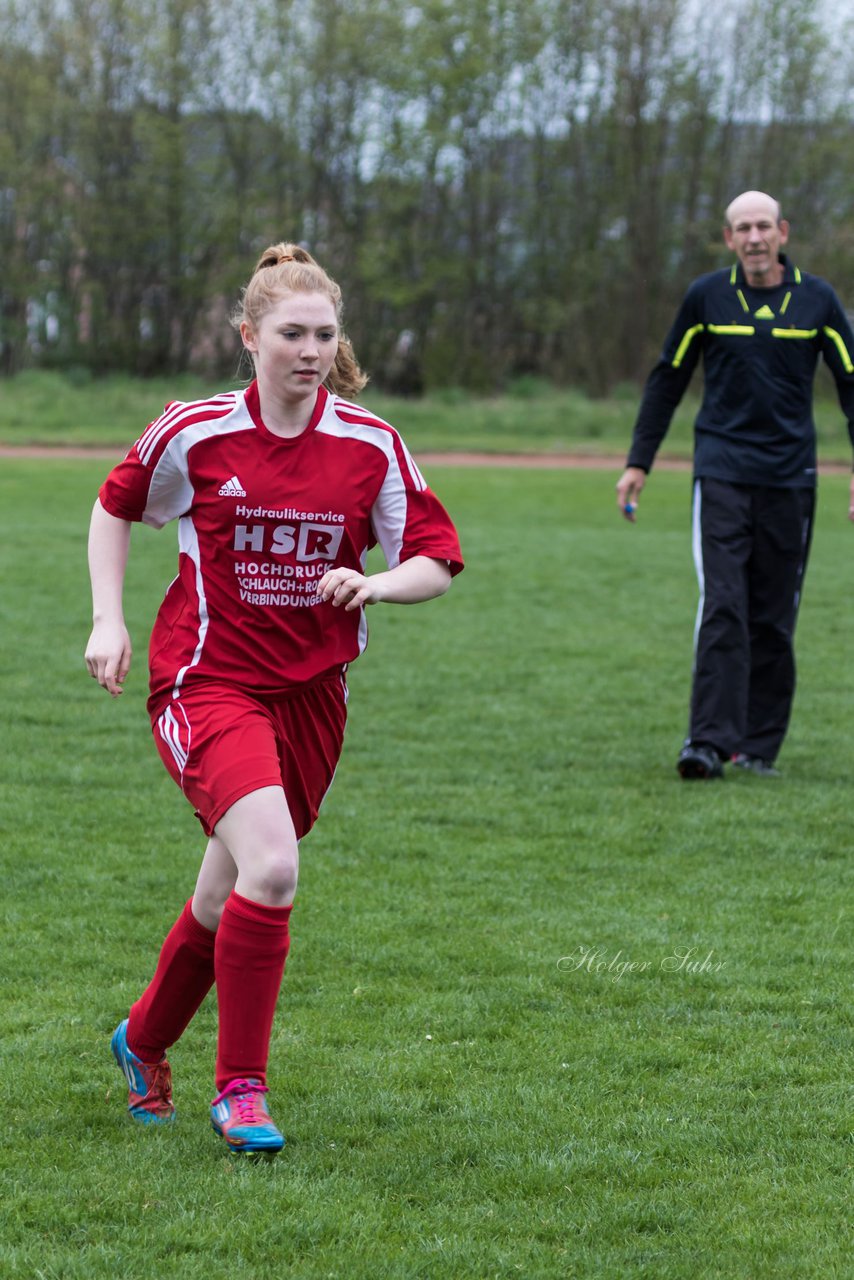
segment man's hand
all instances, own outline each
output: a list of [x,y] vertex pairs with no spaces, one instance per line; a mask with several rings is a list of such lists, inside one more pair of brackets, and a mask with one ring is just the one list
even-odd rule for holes
[[[646,474],[640,467],[627,467],[616,486],[617,503],[624,517],[631,522],[635,522],[639,496],[645,484]],[[854,481],[852,481],[852,501],[854,501]]]

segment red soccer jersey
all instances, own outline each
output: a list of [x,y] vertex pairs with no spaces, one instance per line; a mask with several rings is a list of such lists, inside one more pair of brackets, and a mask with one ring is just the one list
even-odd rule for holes
[[319,599],[315,586],[329,568],[347,566],[363,572],[369,548],[379,542],[390,568],[419,554],[446,561],[454,575],[463,567],[458,539],[450,518],[424,480],[396,430],[367,411],[320,389],[311,422],[298,438],[281,438],[268,431],[261,418],[255,382],[244,391],[228,392],[197,403],[171,403],[109,475],[100,490],[101,505],[113,516],[158,527],[178,517],[179,569],[158,612],[150,643],[151,697],[177,696],[188,681],[213,678],[265,693],[279,693],[355,659],[367,644],[364,609],[347,612]]

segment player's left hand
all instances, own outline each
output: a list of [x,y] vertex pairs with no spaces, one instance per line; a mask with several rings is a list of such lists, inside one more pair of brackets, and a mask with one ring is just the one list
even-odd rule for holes
[[349,568],[337,568],[328,571],[319,582],[317,591],[324,601],[331,601],[334,607],[344,606],[346,612],[367,605],[378,603],[382,596],[374,579]]

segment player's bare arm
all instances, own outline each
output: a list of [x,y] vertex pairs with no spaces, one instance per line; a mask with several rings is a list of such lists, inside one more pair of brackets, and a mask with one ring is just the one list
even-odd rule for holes
[[625,518],[635,523],[639,496],[646,482],[646,474],[642,468],[636,467],[627,467],[616,486],[617,504]]
[[123,618],[123,587],[131,534],[131,523],[108,514],[98,499],[93,509],[89,535],[89,564],[93,602],[93,627],[85,653],[85,662],[90,675],[115,698],[120,695],[131,664],[132,646]]
[[444,594],[450,584],[451,572],[446,562],[425,556],[415,556],[392,569],[370,575],[364,575],[352,569],[340,568],[329,570],[318,583],[318,593],[326,601],[331,600],[334,607],[344,606],[345,611],[380,602],[406,604],[419,603]]

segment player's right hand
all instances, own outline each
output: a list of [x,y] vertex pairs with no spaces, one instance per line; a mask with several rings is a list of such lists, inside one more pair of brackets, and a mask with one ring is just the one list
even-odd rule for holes
[[95,622],[85,653],[85,663],[90,675],[114,698],[122,693],[122,686],[131,667],[132,647],[129,635],[123,623]]

